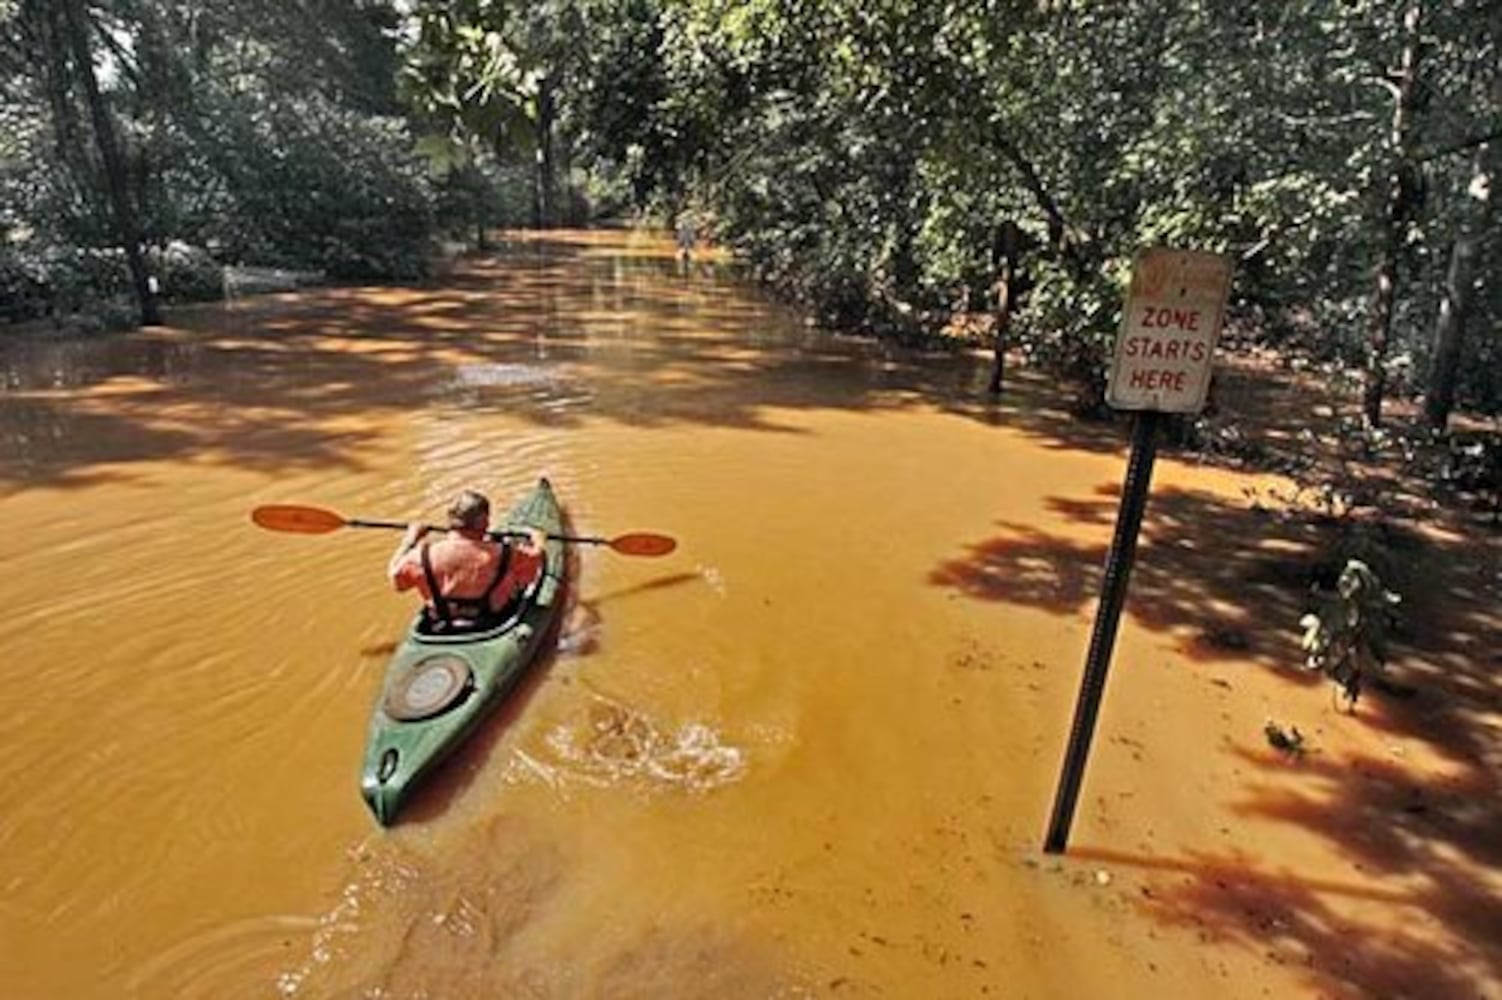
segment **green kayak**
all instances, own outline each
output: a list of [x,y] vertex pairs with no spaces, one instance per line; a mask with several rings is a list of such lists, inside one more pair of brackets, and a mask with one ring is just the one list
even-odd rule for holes
[[[548,541],[543,575],[524,592],[516,611],[497,627],[482,632],[457,635],[430,634],[422,630],[423,617],[419,614],[388,665],[384,687],[372,714],[362,772],[362,793],[379,823],[389,825],[420,780],[451,753],[504,698],[536,657],[560,610],[566,563],[563,543]],[[535,527],[552,534],[562,534],[562,512],[549,482],[544,478],[494,530],[516,530]]]

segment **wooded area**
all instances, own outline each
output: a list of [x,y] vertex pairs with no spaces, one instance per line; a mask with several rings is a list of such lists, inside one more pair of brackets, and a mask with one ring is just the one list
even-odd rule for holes
[[552,226],[643,213],[667,221],[688,210],[773,286],[834,328],[917,338],[965,324],[1079,384],[1085,410],[1097,405],[1130,251],[1150,243],[1227,251],[1239,261],[1232,305],[1235,335],[1317,362],[1360,382],[1365,430],[1375,433],[1392,398],[1423,399],[1422,419],[1443,429],[1457,407],[1494,416],[1502,405],[1502,289],[1495,277],[1502,254],[1493,188],[1502,152],[1502,8],[1490,0],[1133,3],[727,0],[301,0],[0,0],[0,292],[9,321],[93,310],[114,321],[157,321],[154,287],[171,300],[220,295],[222,266],[240,263],[317,270],[334,279],[413,279],[424,274],[435,236],[461,234],[482,245],[494,226]]

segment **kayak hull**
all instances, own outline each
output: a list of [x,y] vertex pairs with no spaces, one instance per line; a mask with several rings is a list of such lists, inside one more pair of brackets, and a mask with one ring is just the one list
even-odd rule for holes
[[[362,768],[361,793],[379,824],[390,825],[415,789],[498,707],[540,653],[543,642],[551,634],[562,603],[566,563],[563,543],[551,539],[545,546],[545,565],[540,579],[528,589],[516,613],[494,629],[464,635],[435,635],[419,631],[419,614],[388,664],[382,693],[372,712]],[[545,478],[496,527],[504,531],[537,528],[552,535],[563,533],[562,510],[550,485]]]

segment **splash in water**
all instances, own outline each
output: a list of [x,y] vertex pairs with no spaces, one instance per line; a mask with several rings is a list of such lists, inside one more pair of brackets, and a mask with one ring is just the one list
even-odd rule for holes
[[727,595],[727,589],[723,575],[717,567],[700,564],[695,568],[706,582],[719,596],[723,597]]
[[747,768],[743,749],[724,743],[714,728],[699,722],[688,722],[670,731],[634,709],[603,699],[596,699],[585,718],[556,727],[546,737],[543,751],[535,755],[520,750],[507,778],[513,781],[541,780],[560,791],[574,780],[599,786],[633,782],[656,788],[674,788],[697,792],[711,791],[740,779]]

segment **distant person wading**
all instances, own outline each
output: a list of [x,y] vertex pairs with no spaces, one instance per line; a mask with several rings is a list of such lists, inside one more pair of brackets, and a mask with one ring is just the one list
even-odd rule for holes
[[695,226],[691,217],[684,213],[679,219],[676,231],[676,239],[678,251],[681,260],[685,262],[690,260],[696,245],[697,237]]
[[409,524],[390,561],[388,573],[397,592],[416,588],[424,599],[429,626],[436,631],[481,629],[500,622],[518,594],[539,575],[543,567],[545,534],[533,528],[528,538],[515,545],[506,540],[498,542],[489,539],[490,505],[486,496],[468,489],[457,496],[448,510],[448,533],[432,543],[423,541],[428,529],[419,523]]

